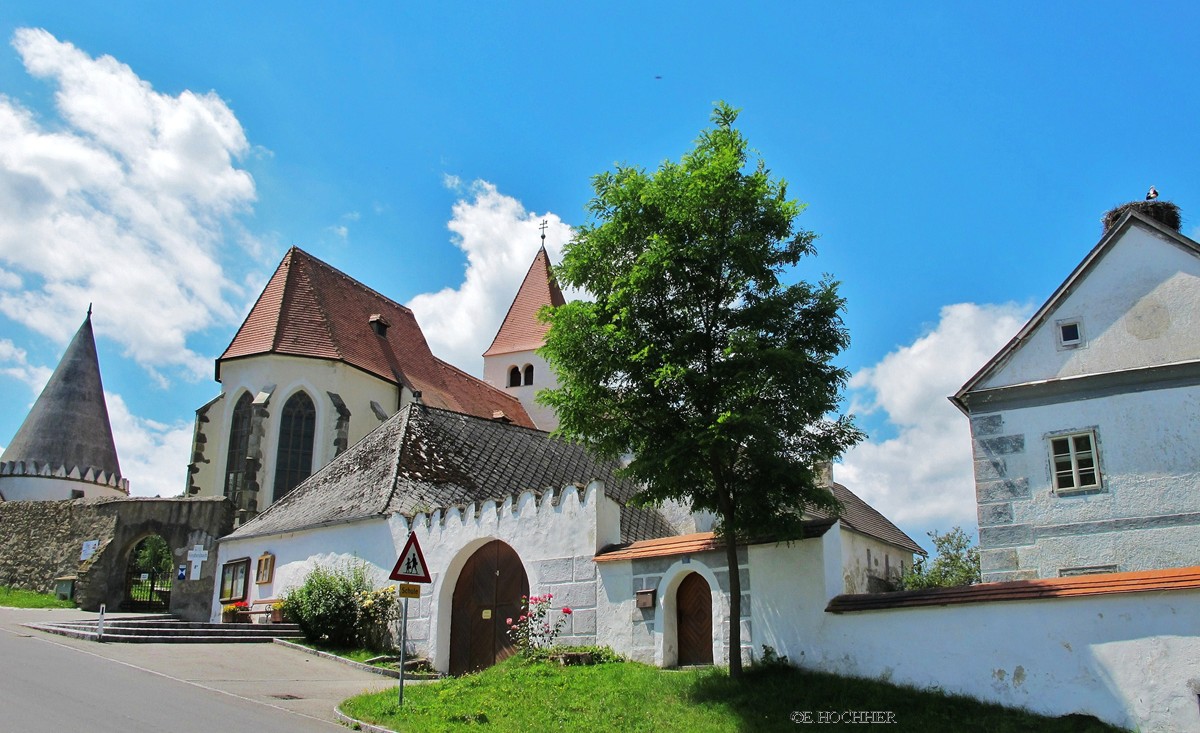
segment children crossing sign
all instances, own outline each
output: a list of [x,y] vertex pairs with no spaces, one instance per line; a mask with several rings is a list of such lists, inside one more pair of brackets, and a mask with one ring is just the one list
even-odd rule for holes
[[432,581],[415,533],[410,533],[406,544],[390,576],[390,580],[413,583],[428,583]]

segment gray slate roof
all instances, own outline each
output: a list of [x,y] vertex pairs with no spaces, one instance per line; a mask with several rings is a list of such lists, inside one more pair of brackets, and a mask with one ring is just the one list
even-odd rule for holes
[[120,468],[105,401],[89,310],[88,315],[68,346],[61,360],[21,426],[0,457],[0,462],[37,462],[39,466],[48,464],[53,471],[63,466],[68,472],[77,467],[81,475],[92,469],[92,473],[120,479]]
[[[844,486],[835,482],[830,485],[831,490],[835,497],[843,506],[839,519],[852,530],[922,555],[928,555],[924,549],[883,515]],[[805,516],[815,518],[829,516],[823,511],[808,511]]]
[[591,457],[582,446],[557,439],[545,432],[422,405],[408,405],[263,512],[227,537],[236,539],[275,534],[398,513],[411,516],[418,513],[515,496],[527,490],[540,494],[549,489],[556,492],[568,485],[584,486],[593,480],[603,481],[606,495],[621,504],[621,533],[624,542],[674,535],[674,530],[658,512],[625,505],[639,491],[636,483],[613,476],[617,463]]

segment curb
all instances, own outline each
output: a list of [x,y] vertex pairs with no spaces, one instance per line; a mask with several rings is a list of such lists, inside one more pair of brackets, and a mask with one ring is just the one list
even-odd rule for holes
[[[273,643],[312,655],[333,660],[360,670],[398,679],[400,675],[399,670],[391,670],[361,663],[333,654],[311,648],[281,639],[274,639]],[[380,731],[385,731],[385,729],[376,729]]]
[[368,733],[396,733],[398,732],[359,720],[346,715],[336,706],[334,711],[337,718],[340,722],[354,730],[366,731]]

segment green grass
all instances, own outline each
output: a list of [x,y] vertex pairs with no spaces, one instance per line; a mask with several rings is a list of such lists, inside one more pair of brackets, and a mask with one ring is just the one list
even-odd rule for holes
[[[369,659],[389,654],[394,652],[382,652],[365,649],[360,647],[356,648],[335,647],[303,641],[293,641],[296,643],[309,648],[332,654],[357,662],[366,664]],[[389,668],[395,668],[396,664],[388,663],[379,663],[373,666]]]
[[6,586],[0,586],[0,606],[22,608],[75,608],[75,601],[59,601],[55,595],[11,588]]
[[1081,733],[1119,730],[1085,717],[1047,718],[966,698],[895,686],[883,682],[840,677],[781,666],[752,670],[736,683],[721,669],[673,671],[627,662],[569,668],[515,657],[482,672],[427,685],[406,686],[403,711],[397,707],[396,690],[362,695],[345,701],[341,709],[349,716],[396,730],[430,733],[480,728],[489,731],[523,733],[547,731],[647,732],[686,731],[690,733],[792,731],[809,727],[791,720],[794,711],[809,711],[815,720],[821,711],[882,711],[894,713],[895,724],[882,729],[890,731],[1020,733]]

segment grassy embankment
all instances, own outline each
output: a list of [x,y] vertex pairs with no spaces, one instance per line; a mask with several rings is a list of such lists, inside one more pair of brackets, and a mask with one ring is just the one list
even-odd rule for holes
[[589,731],[617,732],[627,731],[708,733],[735,731],[791,731],[807,728],[802,714],[807,713],[811,724],[821,725],[821,713],[843,714],[847,711],[877,711],[894,723],[880,730],[936,732],[947,731],[1077,733],[1118,731],[1089,717],[1048,718],[935,691],[920,691],[872,680],[846,678],[780,666],[753,670],[736,683],[721,669],[673,671],[627,662],[566,668],[516,657],[480,673],[406,688],[404,710],[398,709],[395,690],[353,697],[341,705],[347,715],[396,730],[431,732],[480,727],[494,732]]
[[27,590],[15,589],[5,586],[0,586],[0,607],[33,608],[75,608],[74,601],[60,601],[52,594],[39,593]]

